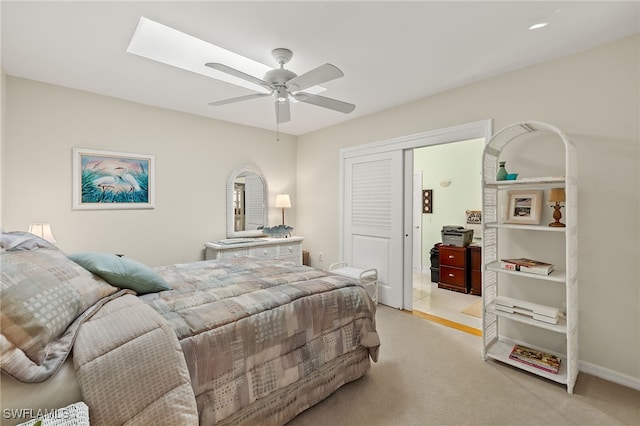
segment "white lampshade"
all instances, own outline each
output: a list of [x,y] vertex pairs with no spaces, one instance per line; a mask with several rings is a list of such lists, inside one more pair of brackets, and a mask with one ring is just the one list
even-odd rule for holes
[[288,194],[278,194],[276,198],[276,202],[275,207],[280,208],[292,208],[290,198]]
[[32,223],[29,228],[29,232],[42,238],[54,244],[56,241],[52,233],[51,227],[49,223]]

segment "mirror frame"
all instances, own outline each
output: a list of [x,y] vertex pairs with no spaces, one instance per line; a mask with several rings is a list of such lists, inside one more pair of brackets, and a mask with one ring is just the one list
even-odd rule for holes
[[234,182],[237,177],[250,173],[256,174],[262,180],[264,188],[263,195],[263,203],[264,207],[263,216],[263,223],[266,228],[268,225],[268,189],[267,182],[259,167],[252,164],[242,164],[244,165],[237,166],[230,174],[227,180],[226,190],[227,198],[227,238],[265,237],[265,235],[261,230],[235,231],[234,226],[233,195],[234,197]]

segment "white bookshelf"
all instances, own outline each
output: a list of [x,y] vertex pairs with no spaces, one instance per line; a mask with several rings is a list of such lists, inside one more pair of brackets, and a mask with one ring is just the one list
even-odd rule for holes
[[[483,284],[483,356],[484,360],[493,359],[566,385],[568,393],[572,393],[578,374],[578,305],[577,260],[578,231],[577,214],[577,168],[575,147],[565,134],[555,127],[541,122],[528,121],[513,124],[497,132],[488,143],[483,154],[483,248],[482,280]],[[508,181],[495,180],[501,153],[508,144],[521,137],[526,137],[526,143],[535,143],[536,135],[555,135],[563,145],[565,154],[563,176],[537,176]],[[503,221],[504,199],[502,192],[517,189],[538,189],[543,191],[564,186],[566,199],[563,210],[563,217],[566,227],[550,227],[546,224],[538,225],[510,224]],[[496,309],[496,298],[508,290],[512,279],[531,281],[531,285],[547,282],[552,286],[562,285],[563,300],[554,301],[557,308],[561,306],[567,311],[562,313],[556,324],[547,323],[522,314],[505,312]],[[541,275],[504,269],[499,266],[501,257],[526,257],[534,259],[545,259],[545,253],[523,244],[519,245],[528,248],[529,252],[514,254],[501,252],[501,246],[532,233],[548,238],[559,233],[564,245],[564,258],[554,262],[555,270],[548,275]],[[515,323],[541,330],[545,333],[559,334],[564,337],[564,352],[553,351],[540,346],[535,340],[529,341],[514,340],[500,329],[505,322]],[[557,375],[509,358],[512,348],[517,343],[558,356],[561,360],[561,367]],[[548,291],[549,287],[540,284],[535,290],[541,292]]]

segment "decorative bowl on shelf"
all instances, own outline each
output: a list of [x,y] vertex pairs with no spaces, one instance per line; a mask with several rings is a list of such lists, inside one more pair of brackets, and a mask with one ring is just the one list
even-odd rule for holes
[[293,229],[293,227],[286,225],[278,225],[271,227],[263,227],[262,232],[269,237],[276,238],[280,238],[287,237],[291,236],[291,232]]
[[516,180],[518,175],[518,173],[510,173],[505,176],[506,181],[507,180]]

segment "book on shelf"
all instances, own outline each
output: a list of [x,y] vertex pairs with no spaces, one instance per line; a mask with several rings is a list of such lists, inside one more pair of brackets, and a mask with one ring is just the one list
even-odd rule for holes
[[536,260],[525,258],[515,258],[513,259],[501,259],[500,267],[504,269],[522,272],[524,272],[542,275],[549,275],[554,269],[554,265],[552,264]]
[[554,374],[558,374],[560,367],[561,359],[557,356],[524,346],[522,345],[516,344],[513,348],[509,356],[509,358]]
[[559,319],[559,309],[557,308],[548,306],[502,296],[497,296],[494,305],[496,310],[502,312],[525,315],[535,320],[541,321],[552,324],[557,324]]

